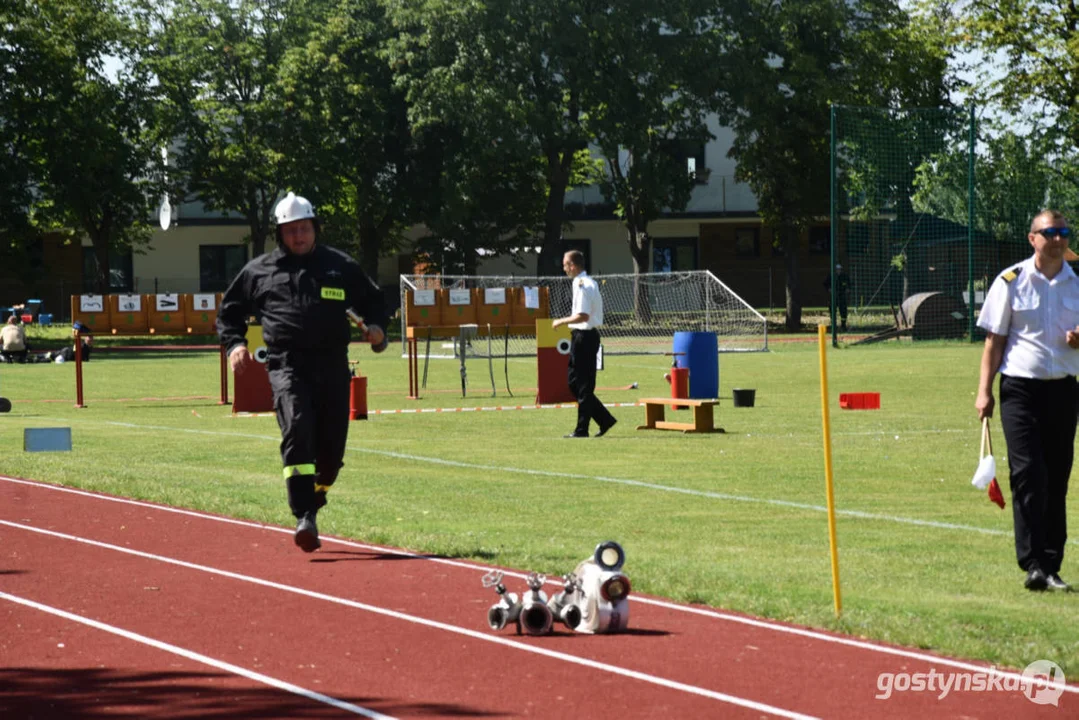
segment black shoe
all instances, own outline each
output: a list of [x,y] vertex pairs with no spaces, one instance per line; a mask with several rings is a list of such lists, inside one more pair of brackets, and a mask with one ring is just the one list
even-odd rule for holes
[[562,437],[566,438],[585,438],[589,437],[587,433],[581,434],[575,432],[573,433],[567,434]]
[[1024,582],[1026,589],[1033,591],[1043,591],[1047,589],[1049,581],[1047,575],[1038,566],[1030,569]]
[[600,437],[604,435],[612,428],[617,424],[617,419],[612,418],[610,423],[600,428],[594,437]]
[[323,490],[322,491],[316,490],[314,494],[314,506],[316,511],[324,507],[327,503],[327,491]]
[[315,511],[309,511],[298,520],[294,537],[295,544],[305,552],[309,553],[321,548],[321,543],[318,536],[318,531],[315,519],[316,515]]
[[1058,573],[1049,573],[1046,580],[1048,589],[1056,591],[1070,592],[1072,590],[1071,586],[1061,579]]

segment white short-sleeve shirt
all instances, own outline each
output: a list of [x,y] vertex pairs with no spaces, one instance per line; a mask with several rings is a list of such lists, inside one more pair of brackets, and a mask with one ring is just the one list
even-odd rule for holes
[[1066,332],[1079,326],[1079,278],[1068,264],[1051,280],[1037,271],[1033,257],[1001,273],[994,281],[987,295],[978,320],[978,326],[991,333],[1007,337],[1000,373],[1011,376],[1044,380],[1060,379],[1068,375],[1079,375],[1079,351],[1067,346]]
[[598,284],[586,272],[582,271],[572,281],[573,292],[571,316],[580,313],[586,313],[589,317],[587,321],[569,324],[569,328],[579,330],[594,329],[603,325],[603,303]]

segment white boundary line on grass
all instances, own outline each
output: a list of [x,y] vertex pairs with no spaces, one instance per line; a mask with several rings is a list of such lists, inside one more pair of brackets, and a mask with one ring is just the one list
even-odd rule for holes
[[[374,455],[402,460],[475,470],[577,480],[588,480],[658,491],[735,502],[762,504],[821,513],[827,513],[826,506],[771,498],[764,498],[690,489],[629,479],[523,468],[487,465],[367,448],[345,447],[348,452]],[[836,509],[837,516],[866,520],[891,522],[951,531],[969,532],[1000,537],[1012,537],[1012,532],[995,529],[855,510]],[[105,421],[85,423],[91,425],[109,425],[149,431],[163,431],[225,437],[241,438],[275,442],[280,442],[280,436],[270,436],[247,433],[231,432]],[[1079,539],[1068,539],[1067,544],[1079,545]],[[54,420],[71,423],[71,418]]]
[[358,715],[378,720],[394,720],[394,718],[278,679],[168,643],[83,616],[78,615],[44,604],[0,591],[0,600],[5,600],[78,623],[206,665],[312,700]]
[[[682,605],[666,601],[631,594],[630,600],[671,610],[793,635],[879,653],[912,659],[974,672],[983,672],[1005,678],[1022,679],[1022,674],[997,668],[906,649],[816,631],[804,628],[716,610]],[[152,509],[198,518],[292,535],[293,531],[287,528],[210,514],[40,482],[0,475],[0,481],[4,481],[96,499]],[[430,556],[389,547],[362,543],[321,535],[320,540],[353,548],[403,556],[486,573],[491,567],[468,562]],[[506,575],[521,579],[526,579],[527,573],[505,571]],[[1066,685],[1063,690],[1079,695],[1079,686]],[[553,579],[547,584],[558,584]]]
[[[367,415],[431,414],[492,411],[529,410],[576,409],[578,405],[574,404],[546,404],[490,406],[475,406],[453,407],[389,409],[373,410],[368,410]],[[276,417],[275,412],[240,412],[232,414],[232,418]],[[605,403],[605,407],[633,407],[643,404],[635,402],[625,403]]]
[[0,525],[168,564],[349,607],[378,615],[499,645],[686,693],[794,720],[819,720],[814,717],[752,700],[585,658],[536,646],[377,606],[256,577],[233,572],[46,529],[0,520]]

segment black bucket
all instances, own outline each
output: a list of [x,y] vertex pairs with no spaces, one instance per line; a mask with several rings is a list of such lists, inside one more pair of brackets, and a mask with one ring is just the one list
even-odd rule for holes
[[732,389],[734,407],[753,407],[755,402],[755,389]]

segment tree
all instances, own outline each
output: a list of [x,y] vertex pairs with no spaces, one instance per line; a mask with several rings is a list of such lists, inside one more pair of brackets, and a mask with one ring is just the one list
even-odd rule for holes
[[[1050,142],[1039,131],[1023,136],[1012,128],[998,127],[982,134],[981,148],[975,158],[975,229],[992,237],[995,245],[1018,244],[1026,251],[1026,238],[1032,218],[1043,208],[1073,208],[1079,205],[1079,193],[1068,171],[1076,166],[1079,158],[1056,156],[1048,146]],[[968,157],[966,152],[941,153],[919,167],[915,184],[918,190],[913,199],[917,210],[965,224],[967,220],[968,176]]]
[[294,169],[295,130],[286,111],[278,75],[282,57],[295,39],[294,26],[286,15],[287,0],[177,0],[164,10],[149,0],[142,0],[139,29],[151,39],[144,66],[155,76],[161,96],[157,125],[160,142],[172,146],[172,181],[188,196],[197,198],[210,210],[237,212],[246,220],[254,256],[262,253],[271,230],[271,213],[279,197],[289,184],[289,171]]
[[40,53],[34,26],[24,20],[29,10],[26,0],[0,0],[0,27],[5,29],[0,45],[0,265],[7,275],[26,276],[28,268],[28,249],[34,234],[29,220],[33,197],[31,190],[37,183],[33,153],[36,118],[38,114],[36,99],[41,95],[34,90],[44,82],[50,65]]
[[394,60],[408,68],[413,117],[420,128],[448,120],[459,129],[471,124],[494,133],[489,139],[516,147],[521,156],[538,157],[543,167],[544,213],[537,273],[547,275],[559,274],[563,229],[566,223],[565,195],[580,167],[590,139],[582,97],[584,87],[598,78],[589,49],[595,46],[593,18],[608,11],[609,4],[582,0],[557,0],[551,3],[537,3],[530,0],[426,0],[422,2],[392,1],[392,14],[403,35]]
[[432,138],[414,131],[405,90],[389,60],[389,43],[397,34],[381,0],[309,0],[296,3],[295,16],[302,25],[303,41],[288,51],[281,68],[286,107],[298,122],[296,172],[330,211],[326,219],[334,234],[350,246],[357,237],[362,266],[373,277],[377,277],[378,256],[401,245],[405,230],[422,219],[422,212],[439,180],[438,149]]
[[980,72],[971,90],[977,100],[995,103],[1000,107],[1040,126],[1059,151],[1068,154],[1079,148],[1079,54],[1075,51],[1079,42],[1079,9],[1074,2],[1048,2],[1044,0],[1014,0],[998,3],[949,0],[930,0],[922,4],[921,12],[948,20],[941,24],[946,43],[956,51],[975,51],[984,57],[1000,59],[1003,72]]
[[544,204],[543,168],[537,157],[516,152],[513,147],[476,132],[478,124],[474,123],[453,134],[447,127],[440,134],[441,164],[444,168],[424,216],[424,224],[431,232],[417,243],[417,249],[426,256],[432,269],[453,274],[476,274],[479,256],[491,257],[510,254],[520,265],[525,248],[532,245],[542,223]]
[[34,183],[33,162],[30,152],[35,114],[35,99],[38,95],[33,89],[45,81],[48,65],[40,55],[34,27],[24,19],[29,9],[25,0],[0,0],[0,27],[6,28],[0,44],[0,239],[9,244],[24,234],[28,226],[28,210],[32,201],[31,189]]
[[774,228],[786,267],[786,327],[795,331],[802,325],[798,262],[799,236],[813,218],[829,214],[829,103],[891,107],[935,105],[946,102],[945,57],[925,25],[913,22],[892,0],[807,0],[797,3],[775,3],[751,0],[739,25],[745,29],[742,52],[754,62],[727,113],[737,134],[730,154],[739,162],[735,177],[749,185],[755,193],[763,223]]
[[[98,290],[108,292],[110,285],[109,251],[136,248],[149,242],[152,213],[161,189],[156,171],[158,154],[147,132],[151,103],[146,80],[134,62],[138,49],[138,35],[132,32],[130,22],[112,0],[59,0],[55,2],[25,4],[5,20],[10,42],[5,48],[15,67],[15,83],[3,91],[14,96],[12,108],[28,115],[16,120],[4,132],[15,133],[20,149],[10,161],[17,169],[16,179],[24,179],[27,160],[31,164],[29,193],[16,193],[14,203],[28,208],[31,221],[40,230],[64,231],[73,237],[88,236],[96,258]],[[121,65],[114,77],[105,71],[105,58],[112,58]]]
[[689,45],[701,41],[696,33],[677,24],[687,8],[684,3],[671,2],[659,8],[653,3],[634,0],[610,5],[609,11],[591,16],[593,45],[587,49],[596,72],[583,93],[588,128],[604,159],[608,173],[600,187],[627,229],[627,242],[637,273],[648,272],[651,262],[651,245],[647,231],[649,223],[661,216],[665,209],[679,211],[687,206],[692,190],[701,175],[689,169],[687,159],[712,136],[705,125],[710,100],[695,93],[687,77],[695,70],[682,63]]

